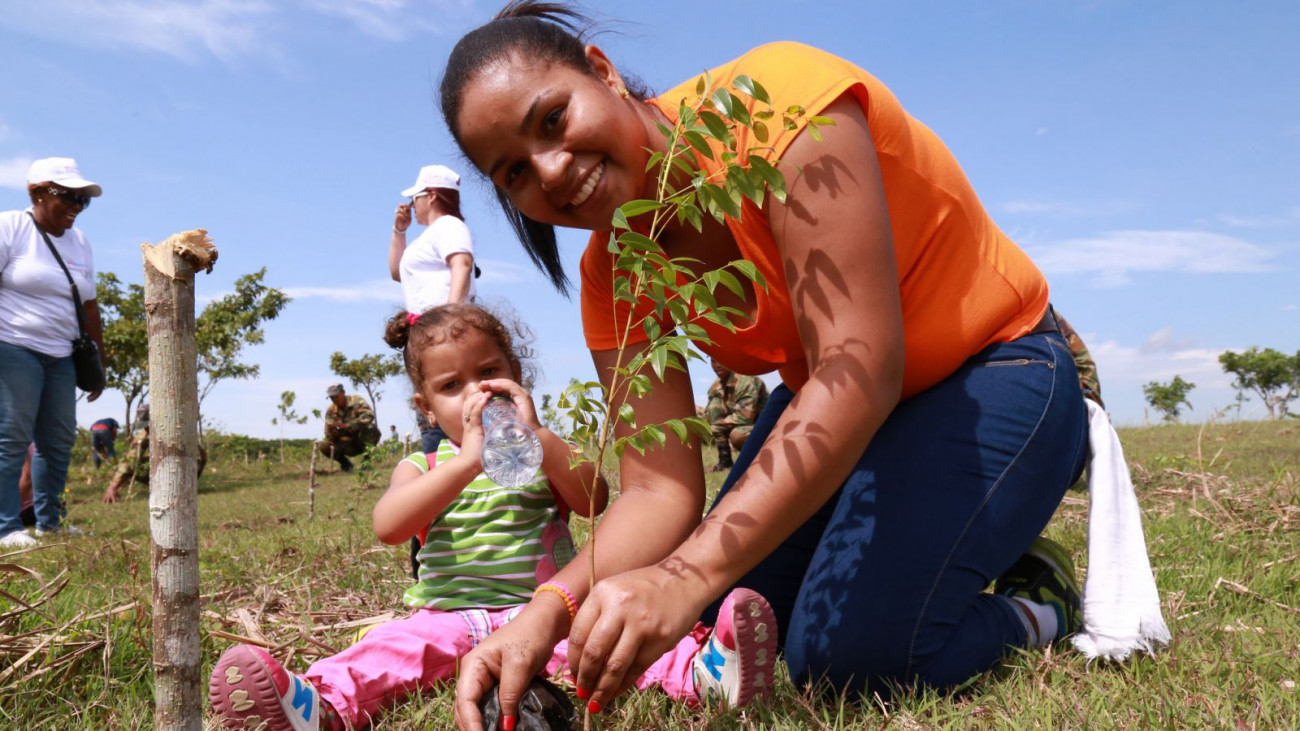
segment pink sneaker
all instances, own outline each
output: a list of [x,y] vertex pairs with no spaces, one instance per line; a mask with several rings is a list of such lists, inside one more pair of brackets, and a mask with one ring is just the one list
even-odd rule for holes
[[723,602],[714,630],[692,662],[696,693],[702,704],[734,708],[744,707],[757,697],[764,697],[771,694],[777,647],[777,628],[774,613],[767,601],[759,594],[749,589],[739,588],[732,591]]
[[225,651],[214,667],[209,686],[209,699],[223,727],[230,729],[256,729],[268,731],[317,731],[320,727],[320,698],[313,686],[303,678],[289,673],[264,649],[250,645],[237,645]]

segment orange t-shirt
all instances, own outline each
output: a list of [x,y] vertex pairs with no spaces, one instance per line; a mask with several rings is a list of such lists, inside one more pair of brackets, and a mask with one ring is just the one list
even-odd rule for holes
[[[951,152],[932,131],[908,115],[888,89],[874,77],[845,60],[801,44],[782,42],[764,46],[709,72],[715,88],[729,88],[734,77],[745,74],[765,87],[777,112],[797,104],[813,117],[847,92],[862,106],[872,135],[884,185],[894,245],[903,321],[905,356],[902,398],[907,398],[935,385],[988,345],[1012,340],[1031,331],[1047,310],[1047,281],[1027,256],[991,220]],[[756,265],[768,284],[766,291],[756,286],[755,322],[734,332],[703,322],[715,345],[703,349],[736,372],[755,375],[778,370],[786,384],[796,391],[808,378],[808,368],[790,300],[782,260],[771,231],[767,212],[745,199],[741,219],[726,222],[744,258]],[[627,322],[627,303],[614,301],[612,259],[607,250],[609,232],[594,232],[581,263],[581,305],[585,338],[592,351],[617,348],[618,324]],[[772,161],[780,158],[805,125],[786,131],[777,119],[769,121],[767,149],[753,151]],[[672,120],[682,99],[695,99],[695,78],[651,101]],[[744,128],[737,135],[737,150],[763,146]],[[632,328],[629,344],[647,340],[643,328]],[[696,164],[717,165],[701,156]],[[638,304],[638,316],[651,310]]]

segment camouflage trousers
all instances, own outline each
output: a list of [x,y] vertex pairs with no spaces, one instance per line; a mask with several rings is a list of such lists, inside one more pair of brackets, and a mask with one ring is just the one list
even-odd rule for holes
[[[120,487],[124,485],[137,483],[148,486],[150,479],[150,462],[149,457],[146,453],[142,458],[127,458],[119,462],[109,485]],[[206,449],[200,444],[197,465],[197,476],[201,476],[205,468],[208,457]]]
[[712,425],[712,441],[718,453],[718,467],[730,467],[733,463],[732,450],[738,451],[742,448],[753,430],[753,424],[736,426],[726,425]]

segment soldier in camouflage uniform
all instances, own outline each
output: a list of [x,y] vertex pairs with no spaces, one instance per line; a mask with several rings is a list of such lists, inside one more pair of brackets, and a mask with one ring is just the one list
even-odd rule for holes
[[736,374],[715,360],[711,360],[711,365],[718,378],[709,389],[705,415],[712,427],[713,442],[718,452],[718,461],[713,470],[729,469],[733,464],[732,451],[741,449],[752,431],[755,420],[767,402],[769,392],[764,382],[756,377]]
[[1093,400],[1099,405],[1104,406],[1101,395],[1099,379],[1096,363],[1082,340],[1074,329],[1059,313],[1053,310],[1061,333],[1069,345],[1079,376],[1080,384],[1084,392],[1084,396]]
[[359,395],[346,396],[342,384],[333,384],[327,390],[327,395],[332,402],[325,414],[325,439],[315,444],[321,454],[337,461],[343,472],[351,471],[354,467],[349,457],[363,454],[368,446],[378,445],[381,437],[380,431],[375,422],[375,415],[369,403]]
[[[150,409],[148,403],[142,403],[137,409],[135,426],[136,428],[131,437],[124,458],[120,461],[111,481],[101,498],[104,503],[113,503],[119,501],[121,489],[138,483],[148,486],[150,479]],[[208,456],[205,446],[199,443],[199,453],[197,461],[197,476],[202,476]]]

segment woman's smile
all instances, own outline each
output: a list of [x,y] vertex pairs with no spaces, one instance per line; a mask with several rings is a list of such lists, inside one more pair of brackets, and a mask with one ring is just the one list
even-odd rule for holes
[[570,202],[570,206],[575,208],[582,205],[591,195],[600,181],[605,168],[605,163],[603,159],[589,174],[584,182],[578,192]]

